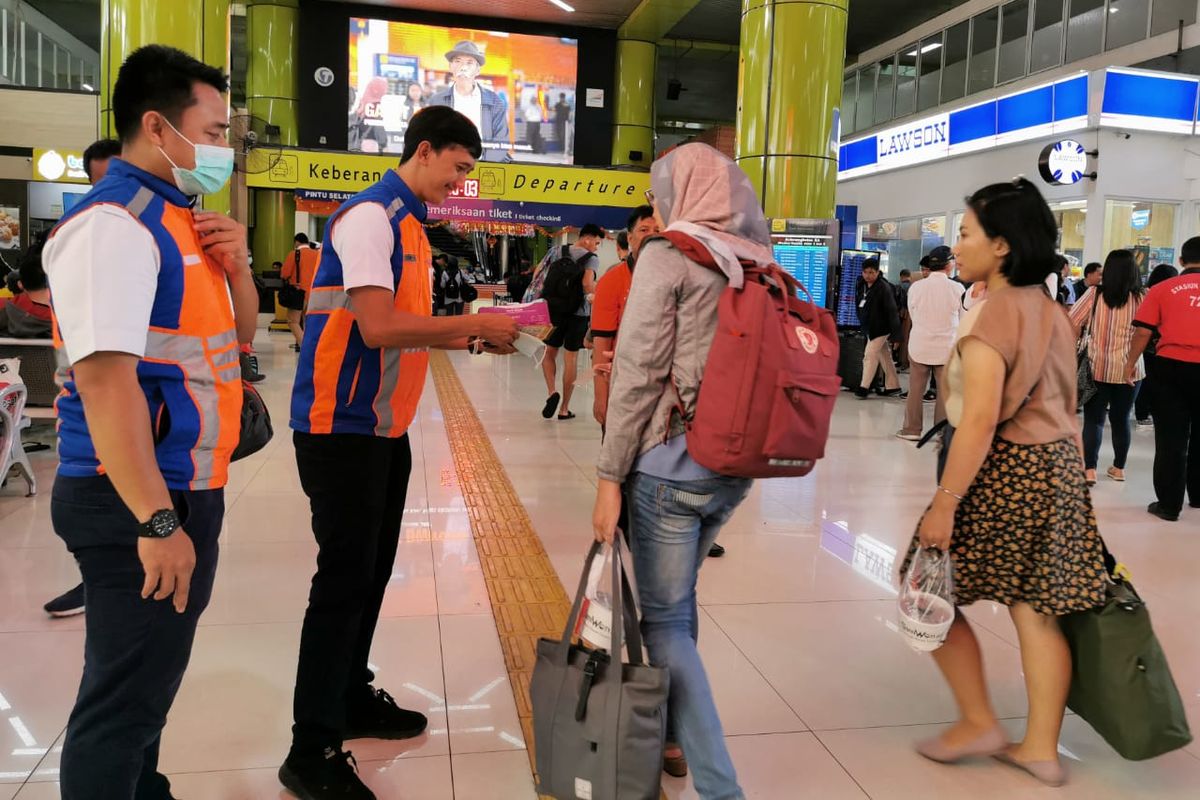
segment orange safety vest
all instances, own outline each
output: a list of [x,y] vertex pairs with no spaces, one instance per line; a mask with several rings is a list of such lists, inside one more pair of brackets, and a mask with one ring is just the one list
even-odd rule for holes
[[[190,200],[172,185],[118,159],[112,159],[106,179],[62,219],[51,233],[51,239],[78,215],[101,203],[123,207],[149,230],[158,249],[160,267],[148,330],[145,353],[136,370],[147,401],[154,432],[156,460],[168,487],[174,490],[220,489],[227,483],[229,459],[239,440],[242,390],[236,326],[225,271],[204,253],[195,230]],[[71,477],[88,477],[103,473],[71,371],[57,402],[60,474]],[[56,319],[54,331],[56,346],[63,347]]]
[[314,434],[356,434],[395,438],[405,435],[416,414],[429,363],[428,349],[370,348],[363,342],[344,282],[343,267],[330,233],[343,213],[362,203],[379,203],[385,210],[392,225],[393,241],[391,263],[396,310],[426,318],[432,314],[431,250],[423,225],[428,210],[393,170],[389,170],[380,181],[345,202],[328,222],[320,262],[308,300],[306,324],[292,397],[291,426],[296,431]]

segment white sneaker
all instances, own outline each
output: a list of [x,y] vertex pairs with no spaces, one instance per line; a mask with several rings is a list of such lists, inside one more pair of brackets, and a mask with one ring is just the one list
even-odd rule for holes
[[916,442],[921,440],[921,434],[912,434],[902,431],[895,433],[895,437],[903,440]]

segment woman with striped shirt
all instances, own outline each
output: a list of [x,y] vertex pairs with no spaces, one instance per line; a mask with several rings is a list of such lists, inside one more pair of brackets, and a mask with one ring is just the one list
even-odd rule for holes
[[1111,423],[1114,455],[1113,464],[1106,473],[1114,481],[1125,481],[1124,469],[1131,441],[1130,415],[1144,371],[1139,361],[1132,385],[1124,381],[1123,369],[1133,336],[1133,321],[1144,296],[1144,291],[1133,254],[1128,250],[1113,250],[1106,259],[1100,284],[1089,289],[1071,308],[1070,317],[1078,337],[1086,325],[1090,331],[1088,352],[1097,392],[1084,406],[1083,440],[1086,475],[1089,485],[1094,485],[1106,414]]

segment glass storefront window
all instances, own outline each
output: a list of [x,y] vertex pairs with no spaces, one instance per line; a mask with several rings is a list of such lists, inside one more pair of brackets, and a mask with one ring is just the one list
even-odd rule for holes
[[1150,0],[1109,0],[1107,23],[1106,50],[1111,50],[1144,40],[1148,32]]
[[1104,0],[1069,0],[1069,11],[1066,52],[1066,59],[1068,63],[1101,53],[1106,12]]
[[874,64],[859,71],[858,76],[858,84],[859,88],[855,118],[856,125],[855,130],[863,130],[870,127],[874,124],[874,110],[875,88],[878,67]]
[[841,106],[841,124],[843,134],[853,132],[857,130],[854,124],[857,99],[857,71],[845,77]]
[[1062,59],[1062,45],[1064,0],[1035,0],[1032,42],[1029,72],[1033,73],[1059,65]]
[[1087,208],[1087,200],[1077,200],[1049,204],[1056,221],[1058,232],[1057,250],[1064,255],[1074,264],[1083,264]]
[[918,91],[917,110],[924,111],[937,106],[939,102],[939,91],[941,79],[942,59],[944,51],[943,38],[944,33],[940,32],[934,36],[921,41],[919,49],[919,57],[920,71]]
[[945,103],[962,98],[966,91],[967,66],[970,22],[965,21],[946,30],[944,65],[941,86],[941,102]]
[[1175,242],[1176,220],[1179,205],[1146,201],[1108,200],[1105,206],[1105,253],[1115,249],[1128,249],[1132,251],[1144,278],[1152,267],[1160,263],[1176,263]]
[[972,18],[971,53],[968,69],[968,94],[972,94],[990,89],[996,84],[996,48],[999,26],[999,8],[993,8]]
[[1023,77],[1026,73],[1026,56],[1028,37],[1029,13],[1029,0],[1015,0],[1002,7],[1001,39],[997,78],[998,83],[1008,82]]
[[914,273],[918,271],[921,257],[936,247],[946,243],[946,218],[943,214],[866,223],[859,225],[860,249],[879,252],[881,270],[892,283],[898,281],[900,270],[907,269]]
[[914,113],[916,101],[917,75],[917,67],[919,59],[919,44],[913,44],[902,49],[897,55],[896,92],[895,118]]
[[1195,24],[1197,18],[1197,3],[1193,0],[1154,0],[1152,12],[1151,35],[1156,35],[1177,30],[1181,21],[1185,25]]
[[874,120],[876,124],[881,124],[893,119],[895,71],[895,55],[881,61],[877,65],[878,71],[877,75],[875,99]]

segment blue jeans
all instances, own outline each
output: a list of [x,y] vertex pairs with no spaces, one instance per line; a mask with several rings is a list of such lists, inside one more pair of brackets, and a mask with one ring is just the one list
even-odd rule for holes
[[676,731],[692,772],[696,790],[703,800],[742,800],[743,796],[727,748],[708,680],[696,646],[698,615],[696,592],[698,572],[719,531],[749,492],[751,480],[724,477],[692,481],[672,481],[636,472],[629,480],[631,539],[635,575],[641,603],[643,633],[651,663],[670,671],[669,727]]
[[1134,405],[1137,389],[1134,385],[1108,383],[1096,381],[1097,392],[1084,406],[1083,438],[1085,468],[1093,470],[1097,468],[1106,415],[1111,423],[1114,455],[1114,467],[1124,470],[1131,443],[1130,413]]

